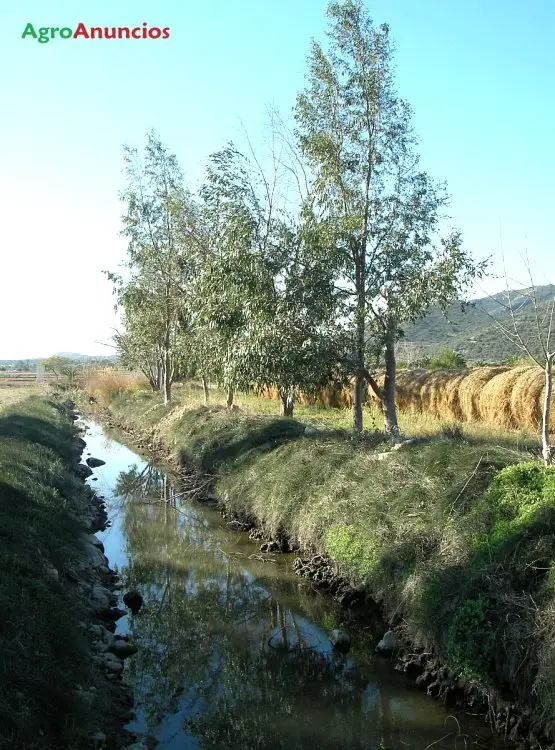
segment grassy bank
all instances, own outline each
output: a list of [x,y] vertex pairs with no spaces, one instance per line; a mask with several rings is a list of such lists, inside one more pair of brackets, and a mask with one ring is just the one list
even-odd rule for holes
[[85,721],[74,698],[74,684],[87,678],[86,639],[79,636],[80,604],[72,587],[62,573],[75,557],[76,540],[82,529],[81,522],[74,512],[71,499],[83,497],[84,486],[70,471],[73,432],[69,421],[50,403],[36,396],[0,410],[0,695],[0,748],[81,748]]
[[[190,387],[176,389],[175,403],[166,409],[152,392],[124,393],[112,399],[111,410],[121,419],[155,431],[158,437],[184,462],[214,476],[217,490],[234,512],[250,516],[272,536],[285,532],[305,550],[327,553],[345,574],[366,584],[387,615],[412,643],[433,651],[466,680],[491,687],[529,707],[536,722],[554,730],[555,709],[555,469],[546,470],[516,447],[515,435],[474,433],[438,427],[425,441],[391,453],[382,433],[374,431],[359,443],[352,443],[350,433],[337,426],[349,416],[339,412],[300,410],[304,422],[255,412],[269,402],[245,396],[239,411],[229,411],[216,402],[209,407],[200,405],[200,391]],[[316,434],[304,435],[307,420],[323,428]]]

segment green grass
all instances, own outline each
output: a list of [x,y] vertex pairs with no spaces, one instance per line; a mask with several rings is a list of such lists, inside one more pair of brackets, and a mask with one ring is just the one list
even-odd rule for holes
[[[73,586],[64,581],[63,570],[75,559],[77,538],[83,527],[73,508],[72,498],[83,497],[84,487],[68,469],[72,448],[72,428],[67,420],[51,403],[39,398],[30,398],[0,412],[0,614],[0,747],[27,748],[79,748],[86,722],[74,700],[74,686],[88,675],[86,642],[78,626],[82,613]],[[54,581],[48,571],[52,566],[59,571],[59,582]]]
[[[202,406],[200,389],[194,385],[176,387],[174,403],[165,409],[158,395],[146,392],[118,397],[111,406],[120,417],[152,429],[186,463],[214,476],[218,492],[234,512],[251,517],[271,535],[286,533],[306,550],[328,554],[348,577],[364,582],[391,621],[399,626],[413,643],[436,652],[463,677],[506,691],[531,708],[535,719],[555,730],[555,469],[546,470],[539,462],[531,462],[525,445],[538,446],[533,436],[492,429],[479,425],[447,425],[423,415],[400,415],[403,433],[429,439],[383,457],[389,446],[383,433],[373,428],[362,440],[352,441],[349,412],[313,407],[296,407],[296,419],[279,419],[277,403],[251,395],[236,397],[240,410],[231,412],[222,406],[224,395],[212,390],[210,407]],[[303,436],[306,422],[324,428],[317,435]],[[378,425],[377,414],[366,410],[367,426]]]

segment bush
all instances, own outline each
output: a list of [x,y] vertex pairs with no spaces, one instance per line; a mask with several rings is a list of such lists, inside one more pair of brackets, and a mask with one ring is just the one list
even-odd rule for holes
[[488,606],[483,598],[477,599],[466,599],[456,610],[448,630],[448,636],[447,653],[451,663],[465,678],[486,681],[490,675],[492,663],[492,651],[494,640],[494,633],[488,618]]
[[441,369],[450,370],[461,370],[466,368],[467,366],[466,360],[459,354],[452,350],[444,350],[436,356],[428,360],[426,367],[431,370],[437,370]]
[[148,382],[144,375],[137,373],[127,372],[115,369],[105,369],[101,370],[91,370],[87,373],[85,381],[85,390],[90,395],[100,399],[108,404],[112,399],[125,393],[129,394],[148,387]]

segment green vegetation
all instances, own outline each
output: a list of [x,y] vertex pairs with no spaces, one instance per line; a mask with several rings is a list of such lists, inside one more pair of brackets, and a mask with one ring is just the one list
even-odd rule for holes
[[72,446],[72,428],[66,418],[47,400],[33,397],[0,412],[0,683],[0,747],[45,749],[54,747],[79,748],[88,724],[75,701],[74,686],[87,678],[88,658],[79,624],[82,613],[72,585],[66,582],[63,572],[69,569],[76,555],[76,540],[82,528],[71,500],[84,497],[84,486],[69,469]]
[[436,356],[429,359],[426,365],[427,369],[434,370],[461,370],[467,368],[466,360],[459,354],[453,351],[454,350],[445,349]]
[[[546,666],[555,662],[555,603],[555,471],[535,462],[522,462],[522,454],[498,441],[494,432],[473,439],[467,431],[436,430],[430,440],[388,453],[387,435],[377,431],[354,443],[348,430],[325,428],[325,411],[305,408],[304,415],[324,430],[305,436],[303,423],[251,412],[263,400],[245,396],[246,410],[231,412],[220,405],[200,406],[200,389],[178,391],[182,401],[170,410],[146,392],[118,397],[111,406],[119,417],[152,429],[185,462],[214,477],[218,492],[233,513],[251,518],[271,536],[284,533],[299,543],[304,551],[326,552],[352,580],[363,581],[391,620],[402,627],[412,642],[439,653],[462,677],[504,690],[510,689],[522,705],[530,706],[536,721],[544,721],[554,730],[555,674]],[[341,412],[329,410],[329,425],[338,425]]]
[[[460,303],[455,303],[448,307],[444,316],[439,308],[434,308],[427,316],[405,327],[405,336],[401,347],[403,351],[407,348],[414,350],[416,358],[433,355],[441,349],[448,347],[457,351],[470,363],[475,364],[479,362],[494,364],[501,363],[514,364],[510,359],[518,360],[522,359],[522,351],[504,336],[492,316],[507,328],[511,327],[510,313],[501,304],[506,301],[506,293],[477,299],[472,306],[467,306],[463,313]],[[537,341],[537,324],[533,303],[530,297],[530,290],[510,291],[511,298],[515,303],[517,321],[524,340],[532,343]],[[546,314],[555,292],[555,287],[551,285],[535,287],[539,316],[543,323],[542,328],[547,330],[549,318]]]
[[[455,229],[442,234],[441,215],[449,200],[445,187],[420,168],[410,106],[398,94],[394,78],[393,48],[388,24],[375,24],[361,0],[345,0],[327,5],[327,44],[311,43],[304,86],[296,98],[293,130],[274,112],[270,118],[267,152],[256,153],[248,136],[242,152],[233,142],[211,154],[200,189],[195,194],[187,188],[176,158],[154,133],[149,133],[142,161],[136,149],[125,148],[126,185],[123,191],[123,233],[129,240],[125,275],[110,273],[125,329],[115,337],[122,362],[146,374],[154,390],[163,389],[166,405],[171,399],[171,387],[180,374],[211,380],[227,390],[229,407],[237,390],[276,388],[284,416],[293,416],[295,401],[326,386],[355,381],[353,400],[353,430],[362,433],[367,386],[379,403],[386,432],[400,440],[395,398],[396,345],[406,321],[419,320],[434,304],[443,310],[468,291],[485,266],[471,257]],[[381,384],[372,372],[383,354],[385,377]]]

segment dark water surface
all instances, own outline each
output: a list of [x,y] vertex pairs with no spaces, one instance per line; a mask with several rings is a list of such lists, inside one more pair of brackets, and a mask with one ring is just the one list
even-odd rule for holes
[[[135,718],[128,728],[149,738],[149,746],[171,750],[194,748],[299,749],[365,748],[369,750],[483,747],[499,747],[483,725],[463,715],[452,716],[443,706],[416,689],[385,660],[374,656],[374,647],[381,634],[370,626],[357,625],[330,600],[316,593],[292,572],[293,555],[261,555],[245,533],[229,531],[219,513],[188,499],[181,485],[106,433],[97,423],[88,422],[85,452],[107,461],[88,481],[106,500],[111,526],[101,534],[110,563],[126,577],[127,587],[140,589],[146,602],[138,615],[125,617],[118,624],[118,631],[131,633],[140,651],[126,662],[125,676],[134,684],[136,703]],[[351,634],[352,650],[346,658],[332,649],[327,636],[333,627],[343,627]]]

